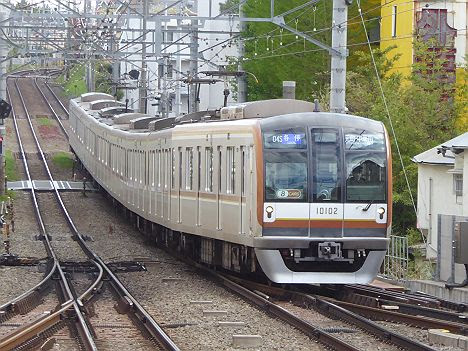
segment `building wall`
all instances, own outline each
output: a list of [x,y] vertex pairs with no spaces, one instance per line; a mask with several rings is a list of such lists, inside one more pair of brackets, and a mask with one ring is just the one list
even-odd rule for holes
[[[438,225],[437,214],[452,215],[468,215],[468,203],[467,198],[468,196],[465,192],[463,199],[467,207],[465,212],[465,206],[462,201],[455,196],[453,186],[453,174],[447,172],[453,167],[442,165],[436,165],[418,164],[418,204],[417,208],[418,212],[417,227],[427,233],[428,240],[427,257],[435,257],[437,254],[437,235]],[[466,177],[465,176],[464,192],[468,186]],[[468,175],[468,162],[464,167]],[[431,185],[431,178],[432,180],[432,188]]]
[[[406,0],[398,0],[394,1],[386,0],[382,0],[381,20],[380,47],[382,51],[391,46],[397,46],[389,53],[389,57],[393,57],[398,54],[402,56],[398,59],[390,73],[394,72],[398,72],[408,76],[411,72],[411,66],[413,62],[413,51],[412,47],[413,43],[414,13],[414,2]],[[396,7],[396,31],[394,31],[393,25],[395,20],[394,11],[394,7]]]

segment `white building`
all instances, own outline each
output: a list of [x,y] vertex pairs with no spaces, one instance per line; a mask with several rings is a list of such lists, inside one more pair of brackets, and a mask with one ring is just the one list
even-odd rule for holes
[[[169,105],[169,117],[187,113],[188,109],[189,89],[188,84],[183,82],[190,70],[190,35],[180,29],[190,27],[192,16],[215,17],[220,13],[219,2],[208,1],[194,2],[193,8],[181,7],[175,7],[162,13],[166,15],[180,14],[188,18],[180,20],[173,19],[160,22],[148,20],[146,25],[148,30],[154,30],[146,36],[146,42],[154,43],[146,47],[147,55],[147,74],[148,88],[147,113],[151,115],[158,115],[158,103],[162,93],[167,92],[167,96],[172,101]],[[199,55],[197,62],[199,71],[219,71],[219,65],[225,64],[228,57],[237,56],[237,46],[229,40],[238,30],[238,21],[234,16],[232,21],[208,20],[198,22],[202,25],[198,28],[196,44]],[[134,50],[135,54],[130,56],[120,64],[120,75],[124,80],[120,81],[131,88],[124,90],[123,100],[128,99],[130,109],[139,110],[139,81],[129,77],[128,73],[133,70],[141,71],[141,44],[137,44],[142,32],[123,32],[121,39],[121,48],[125,43],[135,39],[135,43],[126,50]],[[202,84],[198,95],[200,100],[199,107],[200,111],[222,107],[224,98],[223,91],[226,86],[232,91],[227,102],[233,102],[232,88],[224,82],[214,84]],[[125,27],[133,29],[141,29],[143,25],[142,19],[136,18],[126,21]],[[148,1],[150,14],[159,12],[158,1]],[[163,73],[161,63],[170,68]],[[219,77],[210,77],[199,74],[199,78],[208,78],[215,79]],[[133,4],[141,9],[141,0]],[[227,33],[207,33],[212,31]],[[161,55],[159,48],[165,49]],[[192,84],[191,88],[196,89],[196,85]],[[159,25],[162,31],[158,30]]]
[[[457,216],[452,218],[468,217],[468,132],[459,136],[414,157],[413,161],[418,164],[418,204],[417,225],[427,237],[427,258],[437,258],[437,262],[444,266],[445,254],[442,248],[452,246],[450,240],[444,239],[444,242],[439,242],[440,234],[445,235],[439,225],[441,225],[441,216]],[[457,275],[463,276],[462,267],[457,267]]]

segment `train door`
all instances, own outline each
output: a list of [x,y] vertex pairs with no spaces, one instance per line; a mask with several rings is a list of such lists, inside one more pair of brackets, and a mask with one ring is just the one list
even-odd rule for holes
[[311,131],[309,174],[310,191],[309,212],[309,236],[314,237],[343,237],[343,226],[344,206],[342,200],[343,187],[342,184],[342,175],[341,139],[339,130],[334,128],[313,128]]

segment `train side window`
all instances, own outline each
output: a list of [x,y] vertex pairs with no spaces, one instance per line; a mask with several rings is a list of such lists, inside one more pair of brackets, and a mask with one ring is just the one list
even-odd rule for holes
[[214,191],[213,190],[213,149],[212,147],[209,147],[205,148],[205,166],[206,184],[205,191],[210,192]]
[[186,167],[185,171],[186,175],[185,174],[186,182],[186,190],[192,190],[193,186],[193,148],[189,147],[190,148],[186,148]]
[[227,153],[226,182],[226,192],[230,194],[234,194],[235,192],[235,147],[227,147]]

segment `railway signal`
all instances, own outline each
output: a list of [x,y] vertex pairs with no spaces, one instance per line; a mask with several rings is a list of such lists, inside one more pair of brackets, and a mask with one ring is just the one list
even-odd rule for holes
[[9,103],[2,99],[0,99],[0,118],[3,119],[7,118],[9,115],[12,109],[11,105]]

